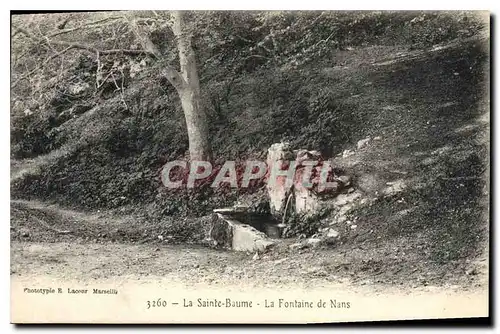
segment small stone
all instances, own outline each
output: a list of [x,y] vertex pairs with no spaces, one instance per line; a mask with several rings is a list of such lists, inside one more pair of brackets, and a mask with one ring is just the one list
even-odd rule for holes
[[307,242],[307,244],[312,246],[314,247],[319,246],[322,240],[318,238],[309,238]]
[[353,229],[353,230],[357,228],[357,225],[351,225],[351,229]]
[[351,185],[351,177],[350,177],[346,175],[342,175],[338,177],[338,180],[346,187]]
[[252,260],[254,260],[255,261],[260,259],[260,257],[257,251],[254,256],[253,255]]
[[339,232],[333,229],[329,229],[328,234],[327,232],[327,237],[330,238],[337,238],[339,236]]
[[156,248],[155,250],[156,252],[160,251],[160,248]]
[[352,204],[344,204],[346,205],[342,205],[339,210],[339,216],[345,216],[346,214],[352,210],[353,206]]
[[311,267],[307,269],[305,273],[310,274],[322,273],[325,271],[320,267]]
[[77,95],[83,92],[89,88],[90,86],[88,83],[84,82],[80,83],[74,84],[69,87],[69,90],[72,95]]
[[383,138],[381,136],[377,136],[372,139],[374,140],[380,140]]
[[29,233],[27,232],[23,232],[22,235],[22,237],[29,237]]
[[349,220],[347,220],[346,223],[347,225],[351,225],[353,223]]
[[360,149],[361,149],[368,145],[368,144],[371,139],[370,137],[363,139],[357,142],[357,148]]
[[[359,196],[360,198],[360,194],[358,191],[357,193],[345,194],[341,194],[337,196],[334,200],[334,204],[339,207],[341,206],[345,206],[346,204],[354,202]],[[353,188],[349,188],[349,190],[353,190],[350,192],[354,192]]]
[[194,266],[192,266],[196,269],[199,268],[199,264],[194,264]]
[[290,247],[288,248],[293,249],[299,249],[303,247],[302,243],[295,243],[288,246]]
[[400,179],[393,182],[387,182],[388,187],[383,190],[383,194],[389,196],[393,195],[399,192],[401,192],[406,188],[406,184],[404,180]]
[[342,157],[345,158],[346,158],[354,154],[355,153],[351,150],[344,150],[342,154]]
[[475,269],[470,269],[466,271],[466,274],[469,275],[477,275],[478,273],[476,269],[474,268]]
[[159,235],[158,238],[160,241],[163,241],[164,239],[162,235]]
[[345,222],[347,220],[346,216],[342,215],[338,217],[336,221],[336,222],[341,223]]

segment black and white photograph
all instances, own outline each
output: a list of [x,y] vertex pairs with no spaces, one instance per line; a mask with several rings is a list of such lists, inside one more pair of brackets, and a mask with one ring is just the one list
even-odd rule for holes
[[240,323],[269,324],[342,323],[442,319],[488,319],[490,315],[490,13],[486,11],[302,10],[118,10],[114,11],[11,11],[10,21],[10,283],[11,323],[219,324]]

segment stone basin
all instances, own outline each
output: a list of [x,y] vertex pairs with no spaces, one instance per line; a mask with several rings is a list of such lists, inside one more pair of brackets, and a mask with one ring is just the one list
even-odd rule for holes
[[227,229],[231,232],[223,235],[229,235],[231,239],[222,242],[230,245],[231,249],[237,251],[258,252],[262,252],[275,243],[277,239],[281,237],[281,228],[276,220],[273,219],[271,215],[252,213],[247,212],[245,209],[236,207],[237,208],[222,208],[213,210],[218,217],[218,224],[222,224]]

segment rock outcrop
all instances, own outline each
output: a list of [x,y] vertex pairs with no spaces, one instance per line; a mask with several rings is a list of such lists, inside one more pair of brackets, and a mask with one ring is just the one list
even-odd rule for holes
[[[293,150],[288,143],[278,143],[273,145],[269,148],[267,157],[268,173],[267,191],[268,191],[271,214],[278,217],[293,212],[298,214],[312,212],[316,211],[320,207],[321,195],[335,195],[345,188],[351,186],[351,178],[346,175],[335,175],[333,168],[321,155],[319,151],[299,150]],[[288,180],[284,172],[290,168],[294,168],[293,180]],[[321,173],[327,173],[328,187],[322,187],[325,180],[321,178]],[[280,171],[277,177],[273,173],[273,168],[278,168]]]
[[[282,176],[277,176],[274,182],[267,182],[267,189],[269,197],[269,202],[271,214],[274,216],[280,216],[285,210],[286,204],[288,199],[291,194],[292,184],[286,182],[286,178]],[[268,150],[267,160],[268,176],[269,178],[271,175],[271,171],[275,168],[283,169],[285,163],[294,160],[295,157],[289,143],[278,143],[272,145]]]

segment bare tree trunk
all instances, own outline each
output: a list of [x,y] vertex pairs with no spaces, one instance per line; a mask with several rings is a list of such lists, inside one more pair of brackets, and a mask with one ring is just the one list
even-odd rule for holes
[[[191,45],[191,33],[184,21],[184,12],[176,11],[173,15],[174,20],[173,31],[177,39],[180,64],[180,73],[170,66],[165,64],[164,73],[168,80],[176,89],[179,95],[186,122],[188,134],[190,159],[193,161],[209,161],[211,158],[211,146],[209,140],[208,124],[206,114],[202,106],[199,79],[197,70],[195,53]],[[150,39],[146,33],[140,30],[133,15],[129,15],[127,18],[132,29],[145,50],[161,61],[163,57],[160,51],[157,47]]]
[[191,34],[184,21],[184,13],[180,11],[176,11],[173,15],[174,19],[173,31],[177,39],[179,55],[181,74],[186,84],[178,90],[185,116],[189,140],[189,148],[191,160],[202,160],[206,161],[211,159],[211,146],[209,142],[208,122],[205,111],[202,106],[199,79],[197,70],[195,54],[191,44]]

